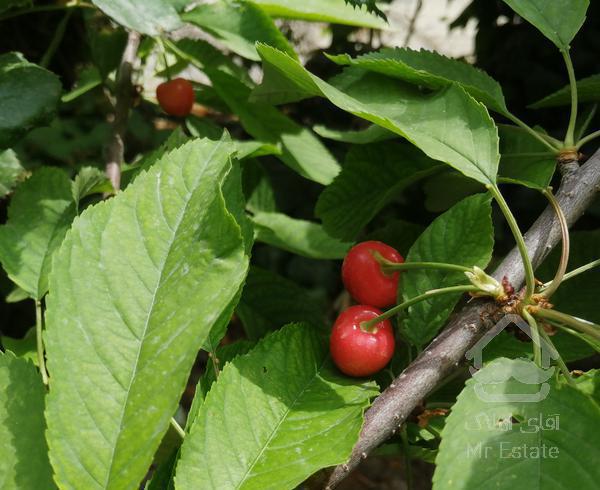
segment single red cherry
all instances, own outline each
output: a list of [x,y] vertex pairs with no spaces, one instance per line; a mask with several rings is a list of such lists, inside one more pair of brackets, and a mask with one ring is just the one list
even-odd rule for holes
[[195,100],[194,90],[192,85],[189,81],[182,78],[176,78],[158,85],[156,92],[156,96],[161,107],[166,113],[176,116],[185,116],[190,113]]
[[377,252],[383,257],[391,262],[402,263],[404,259],[397,250],[379,241],[366,241],[353,246],[345,257],[342,267],[342,279],[345,286],[351,295],[357,302],[383,308],[396,304],[400,272],[385,273],[372,253]]
[[392,325],[389,320],[384,320],[378,323],[368,330],[364,327],[363,323],[375,318],[382,313],[379,309],[364,305],[356,305],[350,307],[342,312],[335,321],[330,338],[330,350],[334,363],[344,374],[355,377],[369,376],[379,371],[388,364],[394,354],[395,342]]

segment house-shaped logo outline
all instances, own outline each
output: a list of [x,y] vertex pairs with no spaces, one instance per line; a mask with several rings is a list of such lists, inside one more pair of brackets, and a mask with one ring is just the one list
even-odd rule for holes
[[[519,315],[513,314],[507,314],[500,321],[474,344],[465,354],[466,360],[473,360],[473,365],[469,366],[469,370],[472,376],[481,368],[483,364],[482,353],[485,347],[499,334],[509,325],[514,324],[518,327],[530,338],[540,346],[540,350],[542,354],[541,364],[541,368],[547,371],[548,378],[554,373],[554,367],[550,368],[550,363],[551,359],[555,360],[559,358],[559,354],[552,345],[540,337],[538,342],[532,338],[530,325],[522,319]],[[505,402],[510,401],[533,402],[539,401],[543,399],[548,395],[550,387],[547,383],[543,383],[540,387],[540,391],[535,394],[508,394],[494,395],[487,393],[479,383],[475,387],[476,394],[484,401],[491,402]]]

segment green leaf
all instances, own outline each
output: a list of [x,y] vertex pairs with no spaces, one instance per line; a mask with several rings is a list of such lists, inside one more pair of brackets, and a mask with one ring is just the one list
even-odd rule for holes
[[204,117],[197,117],[191,114],[185,118],[185,126],[193,137],[206,138],[217,140],[221,138],[224,130],[221,126],[219,126],[208,119]]
[[255,230],[255,239],[259,241],[305,257],[316,259],[342,259],[353,243],[344,242],[332,237],[318,223],[293,218],[279,212],[258,212],[253,215],[252,220]]
[[536,189],[543,189],[549,186],[555,171],[557,160],[557,156],[548,150],[547,147],[526,131],[516,126],[504,125],[498,125],[500,140],[500,151],[501,155],[499,177],[507,181],[516,183]]
[[24,300],[29,299],[29,294],[24,290],[18,286],[15,286],[10,293],[6,295],[5,300],[6,303],[16,303]]
[[384,13],[377,7],[376,0],[345,0],[345,3],[351,5],[355,8],[361,9],[364,5],[368,12],[373,13],[385,20],[387,19]]
[[253,60],[260,60],[255,47],[255,42],[263,42],[279,49],[296,58],[295,52],[285,37],[275,25],[271,18],[259,7],[250,2],[246,2],[239,4],[221,2],[209,4],[200,4],[190,11],[182,14],[182,20],[195,24],[216,37],[229,49],[240,56]]
[[58,77],[49,71],[39,66],[29,62],[19,53],[12,52],[0,55],[0,103],[2,110],[0,117],[0,150],[11,146],[27,133],[31,129],[37,126],[47,124],[54,114],[61,92],[61,85]]
[[135,164],[123,169],[121,177],[121,187],[125,188],[143,171],[148,170],[169,152],[180,147],[190,139],[181,128],[178,128],[172,132],[164,143],[153,151],[148,153],[138,160]]
[[356,66],[362,69],[379,73],[414,84],[437,90],[454,83],[460,84],[471,96],[491,109],[502,114],[508,113],[502,89],[498,82],[483,71],[465,62],[449,58],[432,51],[422,50],[417,51],[407,48],[383,48],[378,51],[352,58],[346,54],[334,56],[328,55],[329,59],[341,65],[347,65]]
[[452,170],[445,172],[440,172],[435,174],[423,182],[422,188],[425,195],[424,205],[427,210],[434,213],[440,213],[449,209],[463,199],[471,195],[485,191],[481,184],[468,178],[457,172]]
[[375,383],[349,379],[340,375],[329,360],[327,343],[318,330],[302,325],[290,325],[264,339],[250,353],[236,358],[225,367],[208,394],[184,442],[175,478],[176,488],[247,489],[292,489],[317,470],[344,462],[356,441],[362,422],[362,413],[376,392]]
[[372,125],[363,130],[349,131],[331,129],[320,125],[316,125],[312,128],[319,136],[336,141],[357,144],[367,144],[397,138],[397,135],[377,125]]
[[[578,81],[576,84],[579,103],[592,102],[596,102],[600,101],[600,74],[596,74]],[[566,106],[571,104],[571,93],[570,84],[555,92],[528,106],[536,109],[542,108]]]
[[259,103],[248,102],[250,89],[235,78],[222,72],[215,72],[209,71],[209,75],[218,94],[239,118],[242,125],[249,134],[258,140],[275,145],[281,145],[282,154],[278,156],[281,161],[297,173],[306,178],[325,185],[329,184],[339,172],[340,168],[338,164],[326,148],[310,129],[298,124],[270,105]]
[[589,5],[589,0],[554,0],[550,2],[543,0],[504,0],[515,12],[535,26],[540,32],[557,46],[560,50],[568,50],[570,43],[581,27],[585,19],[587,9]]
[[119,24],[128,28],[150,36],[158,36],[165,32],[173,31],[181,26],[181,20],[176,10],[170,2],[166,0],[92,0],[97,7]]
[[70,102],[98,86],[102,85],[102,78],[100,72],[96,67],[92,66],[83,70],[80,74],[76,83],[72,90],[61,97],[61,101],[64,103]]
[[242,181],[244,193],[247,199],[246,208],[253,213],[264,211],[267,212],[276,212],[277,206],[274,191],[267,173],[258,160],[253,159],[245,162],[242,169],[243,173]]
[[600,370],[596,369],[591,370],[580,374],[575,380],[578,389],[587,395],[592,397],[599,401],[600,401]]
[[115,192],[110,182],[107,178],[104,172],[94,167],[83,167],[78,173],[71,184],[72,195],[75,203],[78,209],[81,199],[98,192]]
[[[488,488],[507,490],[518,488],[538,489],[594,489],[600,476],[599,466],[588,462],[600,460],[600,449],[596,442],[600,436],[600,427],[596,422],[600,417],[600,407],[595,400],[578,389],[556,381],[552,376],[548,381],[549,394],[541,401],[510,401],[505,395],[533,395],[543,390],[540,384],[526,384],[520,381],[537,370],[530,361],[499,359],[485,367],[469,380],[454,406],[443,431],[433,479],[433,490],[464,490]],[[500,397],[498,402],[486,401],[477,395],[482,392]]]
[[[195,39],[184,38],[173,44],[170,42],[166,45],[179,56],[187,60],[203,71],[206,68],[222,71],[231,75],[237,78],[244,83],[251,82],[247,71],[206,41]],[[253,43],[251,48],[254,49]]]
[[[84,16],[86,31],[86,40],[90,50],[91,60],[100,73],[102,80],[105,80],[119,66],[123,52],[127,43],[128,35],[124,28],[113,24],[108,24],[103,16],[91,15],[89,16]],[[138,54],[141,55],[141,48]],[[144,39],[141,44],[143,47]]]
[[34,299],[41,299],[48,290],[48,276],[52,267],[52,260],[54,253],[60,245],[76,213],[71,193],[71,182],[66,173],[57,168],[42,167],[16,189],[8,210],[8,221],[0,227],[0,260],[9,277]]
[[45,423],[43,415],[45,392],[40,376],[33,364],[23,359],[18,359],[11,353],[0,353],[0,441],[0,488],[6,489],[35,490],[56,488],[52,479],[52,471],[48,458],[47,447],[44,435]]
[[236,312],[242,322],[245,331],[249,339],[259,339],[269,332],[289,323],[296,322],[305,322],[317,326],[323,326],[325,317],[323,303],[309,291],[293,282],[273,272],[257,267],[252,267],[249,272],[241,299],[237,307]]
[[198,351],[223,311],[234,297],[246,275],[248,263],[240,228],[232,213],[239,210],[227,209],[221,187],[230,167],[230,157],[234,150],[229,141],[194,140],[166,154],[146,172],[141,173],[128,188],[111,199],[87,208],[75,222],[55,259],[47,305],[47,328],[45,337],[50,378],[50,393],[47,406],[48,440],[56,481],[61,488],[109,489],[138,487],[143,478],[176,409]]
[[25,170],[22,166],[16,153],[12,149],[8,149],[0,153],[0,198],[4,197],[11,192],[21,178],[23,177]]
[[[197,384],[185,427],[186,432],[190,431],[192,425],[195,420],[207,394],[217,378],[214,365],[211,359],[208,359],[205,370]],[[254,342],[245,340],[241,340],[230,344],[218,347],[214,353],[220,369],[235,358],[248,352],[254,347]]]
[[[478,194],[465,199],[434,220],[411,248],[406,257],[406,262],[442,262],[463,265],[467,267],[478,266],[485,269],[491,258],[494,240],[491,216],[491,197],[487,194]],[[443,325],[461,297],[460,292],[434,297],[416,304],[409,308],[402,324],[402,329],[408,338],[417,345],[423,345],[432,338]],[[432,270],[413,270],[402,274],[401,300],[405,301],[430,290],[468,282],[463,272]]]
[[323,221],[323,225],[327,232],[333,236],[348,241],[354,240],[363,228],[382,208],[393,200],[403,188],[440,168],[439,162],[433,161],[412,145],[390,142],[385,145],[375,144],[354,146],[350,149],[341,172],[329,186],[321,193],[316,206],[316,215]]
[[38,366],[37,349],[35,328],[30,328],[24,337],[19,339],[4,336],[0,337],[1,343],[5,348],[13,353],[16,357],[31,361],[34,365]]
[[[257,48],[265,66],[278,73],[293,90],[300,91],[309,96],[319,96],[327,98],[335,105],[359,117],[366,119],[408,139],[430,157],[447,163],[468,176],[484,184],[495,183],[499,157],[497,130],[485,107],[477,102],[455,83],[434,95],[424,95],[418,89],[383,75],[354,68],[346,71],[342,76],[336,77],[334,86],[313,75],[284,53],[270,47],[258,44]],[[279,86],[283,92],[289,86]]]
[[402,255],[411,248],[414,243],[423,232],[425,228],[421,225],[398,219],[389,221],[384,227],[375,230],[365,236],[364,240],[377,240],[385,243],[400,251]]
[[304,0],[300,2],[296,0],[253,0],[258,5],[270,15],[274,17],[312,21],[366,27],[376,29],[383,29],[387,28],[386,22],[382,19],[363,9],[356,9],[348,4],[343,0]]

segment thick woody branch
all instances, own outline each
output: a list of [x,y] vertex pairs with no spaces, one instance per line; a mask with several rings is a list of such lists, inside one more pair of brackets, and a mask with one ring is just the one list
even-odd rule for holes
[[115,105],[114,119],[112,125],[111,137],[105,148],[106,160],[106,174],[112,184],[115,191],[119,190],[121,177],[121,167],[124,157],[124,147],[123,140],[127,125],[129,114],[133,99],[133,88],[131,78],[133,66],[135,62],[137,50],[140,42],[140,37],[139,33],[133,31],[128,33],[128,38],[117,73],[116,79],[115,96],[116,100]]
[[[493,326],[502,314],[491,300],[477,300],[469,303],[453,316],[448,325],[431,343],[414,362],[409,365],[375,401],[365,415],[365,422],[358,441],[348,462],[335,468],[328,482],[327,489],[332,489],[374,449],[395,433],[411,413],[433,389],[463,361],[465,353],[487,330]],[[600,151],[598,151],[579,169],[570,168],[564,172],[560,189],[556,196],[570,227],[591,204],[600,188]],[[526,244],[534,266],[538,267],[561,238],[560,226],[552,208],[548,207],[530,228],[525,237]],[[524,280],[524,270],[519,252],[515,247],[493,274],[497,279],[508,278],[515,287],[520,287]]]

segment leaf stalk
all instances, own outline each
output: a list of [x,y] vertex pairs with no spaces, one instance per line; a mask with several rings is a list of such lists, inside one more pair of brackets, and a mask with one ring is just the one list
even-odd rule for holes
[[48,375],[46,370],[45,361],[44,347],[42,335],[44,323],[44,318],[41,300],[35,300],[36,316],[36,337],[37,355],[39,368],[42,378],[43,384],[47,386],[49,381],[48,380]]

